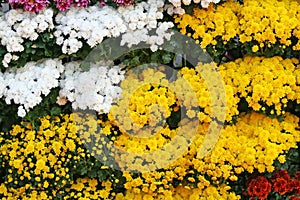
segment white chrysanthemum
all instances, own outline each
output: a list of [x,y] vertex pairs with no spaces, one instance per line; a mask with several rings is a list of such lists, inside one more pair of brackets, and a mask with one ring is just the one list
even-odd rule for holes
[[[103,7],[96,5],[95,6],[91,6],[85,9],[82,9],[77,7],[73,7],[69,10],[58,14],[55,19],[59,25],[56,27],[56,31],[54,35],[58,40],[58,44],[63,44],[62,49],[64,53],[70,54],[75,53],[83,46],[79,44],[79,39],[84,39],[89,46],[93,47],[98,44],[102,42],[105,37],[116,37],[125,32],[127,28],[117,10],[107,6]],[[61,38],[65,38],[64,39],[63,43]],[[78,42],[74,41],[77,40]]]
[[25,117],[26,115],[26,111],[23,106],[19,106],[18,109],[18,113],[17,113],[19,117]]
[[[171,34],[167,31],[175,25],[171,22],[158,23],[158,19],[159,20],[163,18],[164,5],[164,1],[160,0],[148,0],[148,3],[144,2],[137,4],[134,9],[129,9],[119,8],[118,12],[119,11],[124,17],[125,22],[129,24],[129,29],[126,33],[122,35],[121,46],[126,45],[130,48],[133,45],[137,45],[142,42],[150,45],[150,49],[153,51],[157,51],[159,45],[163,44],[164,40],[170,40]],[[152,30],[154,30],[156,34],[151,33]]]
[[66,64],[66,69],[60,81],[60,85],[61,89],[59,93],[59,99],[66,98],[71,102],[73,109],[89,109],[94,110],[100,113],[108,113],[110,109],[111,105],[116,99],[120,98],[122,90],[118,85],[124,78],[124,75],[119,66],[110,66],[100,62],[95,64],[91,65],[89,71],[83,71],[80,67],[80,62],[71,62]]
[[207,0],[201,0],[201,6],[204,8],[208,8],[209,5],[211,1]]
[[[142,2],[134,5],[123,7],[119,7],[116,9],[106,6],[105,8],[98,5],[92,6],[85,9],[74,7],[70,8],[68,11],[59,13],[56,17],[55,20],[57,24],[54,36],[58,45],[62,45],[62,52],[68,54],[76,53],[81,47],[79,41],[85,41],[90,47],[94,47],[102,42],[106,38],[122,36],[122,40],[121,45],[127,45],[128,47],[139,44],[141,42],[147,42],[148,32],[158,28],[158,20],[163,19],[164,4],[164,0],[148,0],[148,2]],[[159,37],[166,39],[163,35],[157,35]],[[69,41],[74,40],[74,43]]]
[[[26,38],[32,41],[37,40],[39,34],[49,30],[53,29],[54,26],[52,16],[53,18],[53,11],[50,9],[45,9],[38,14],[34,13],[29,13],[20,9],[16,10],[12,9],[0,17],[0,38],[1,44],[5,47],[8,52],[21,52],[25,50],[23,44]],[[2,64],[6,67],[8,67],[9,62],[6,61]]]
[[183,4],[186,5],[190,5],[191,4],[191,0],[182,0]]
[[58,80],[60,76],[64,69],[64,67],[60,61],[56,59],[54,60],[48,59],[37,62],[30,62],[26,64],[23,68],[11,68],[1,75],[0,82],[2,82],[5,88],[0,88],[7,104],[10,104],[12,101],[16,104],[21,104],[19,108],[18,115],[23,118],[24,115],[24,110],[27,111],[34,107],[42,101],[42,96],[45,96],[49,94],[51,89],[58,86]]
[[[168,1],[172,4],[166,6],[165,9],[169,15],[173,15],[176,14],[181,15],[185,13],[185,10],[182,8],[182,4],[187,6],[191,4],[192,0],[170,0]],[[197,4],[201,3],[201,5],[203,8],[207,8],[211,2],[215,4],[220,2],[220,0],[193,0],[193,3]]]

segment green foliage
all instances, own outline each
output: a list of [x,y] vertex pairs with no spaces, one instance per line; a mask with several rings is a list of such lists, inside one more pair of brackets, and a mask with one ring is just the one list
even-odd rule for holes
[[0,132],[7,132],[10,130],[12,125],[19,123],[21,119],[17,116],[18,106],[19,105],[13,104],[13,103],[9,105],[7,104],[6,103],[4,99],[0,99]]
[[149,49],[144,49],[140,50],[137,50],[130,52],[118,59],[123,60],[122,63],[123,64],[129,68],[142,65],[145,64],[154,63],[159,64],[170,65],[171,63],[171,61],[174,56],[174,54],[170,52],[162,51],[164,50],[159,50],[155,52],[151,52],[151,50]]
[[[17,52],[13,54],[19,56],[19,59],[10,63],[9,66],[12,66],[23,67],[27,62],[32,61],[37,61],[41,59],[48,58],[56,58],[60,57],[61,58],[66,57],[68,56],[62,54],[61,47],[59,47],[56,43],[56,41],[53,36],[52,33],[47,32],[40,35],[36,41],[25,40],[24,44],[24,48],[25,48],[24,52]],[[6,52],[7,53],[4,47],[0,45],[0,58],[4,59],[3,58]],[[4,68],[1,62],[0,67],[0,69],[4,70]]]
[[72,112],[71,104],[69,103],[62,107],[57,104],[56,105],[57,97],[59,92],[59,88],[55,88],[51,90],[50,94],[45,97],[41,97],[43,98],[43,101],[32,109],[31,111],[27,113],[23,120],[32,123],[33,127],[36,128],[37,128],[38,123],[40,117],[41,118],[48,115],[51,116],[56,116],[62,114],[68,114]]

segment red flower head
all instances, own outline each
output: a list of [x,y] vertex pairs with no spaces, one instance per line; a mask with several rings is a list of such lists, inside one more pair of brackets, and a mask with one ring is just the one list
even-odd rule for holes
[[274,180],[278,178],[282,178],[286,180],[289,180],[291,178],[287,170],[281,170],[277,172],[273,174],[273,175],[271,179]]
[[295,194],[300,195],[300,180],[298,179],[299,180],[294,180],[294,186]]
[[298,172],[295,172],[294,177],[295,179],[300,180],[300,171],[296,171]]
[[16,9],[21,8],[23,7],[24,1],[22,0],[23,1],[17,0],[8,0],[8,2],[12,7],[12,8]]
[[[272,176],[271,180],[273,184],[273,188],[275,192],[277,192],[282,195],[287,193],[288,192],[292,192],[296,194],[300,194],[300,173],[298,172],[295,173],[293,178],[292,179],[286,170],[281,170],[277,172]],[[292,196],[290,196],[294,198],[296,197]]]
[[292,184],[289,184],[290,181],[290,183],[294,182],[292,180],[288,180],[281,178],[276,178],[273,182],[273,189],[276,193],[277,192],[282,195],[290,191],[293,188],[288,187]]
[[299,171],[295,173],[294,176],[294,184],[295,194],[300,195],[300,171]]
[[270,182],[263,176],[259,176],[251,180],[248,186],[248,195],[254,197],[259,197],[260,200],[265,200],[270,192],[271,192],[271,187],[272,187]]
[[292,200],[300,200],[300,197],[290,196],[289,195],[289,199]]

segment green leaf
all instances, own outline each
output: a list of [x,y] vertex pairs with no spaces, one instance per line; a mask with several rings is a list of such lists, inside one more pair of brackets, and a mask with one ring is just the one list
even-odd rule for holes
[[36,43],[36,48],[45,48],[45,43]]
[[50,112],[52,116],[59,115],[61,112],[61,108],[59,107],[53,107]]
[[170,54],[165,54],[162,56],[163,64],[167,64],[170,63],[172,59]]

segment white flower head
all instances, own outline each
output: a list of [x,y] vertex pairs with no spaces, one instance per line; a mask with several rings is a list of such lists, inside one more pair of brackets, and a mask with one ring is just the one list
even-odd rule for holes
[[19,106],[18,109],[18,113],[17,113],[19,117],[23,117],[22,118],[26,116],[26,111],[23,106]]

